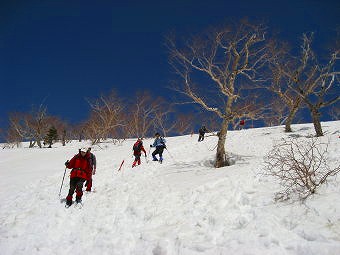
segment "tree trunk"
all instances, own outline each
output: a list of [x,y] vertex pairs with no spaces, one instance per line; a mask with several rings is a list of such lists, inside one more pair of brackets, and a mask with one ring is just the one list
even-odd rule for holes
[[295,103],[290,111],[290,112],[285,122],[285,132],[292,132],[291,125],[297,112],[299,109],[300,103],[301,105],[301,100],[300,98],[296,98],[296,99]]
[[297,111],[297,109],[293,110],[295,111],[290,111],[290,112],[285,122],[285,132],[292,132],[291,125]]
[[318,137],[323,136],[323,133],[320,121],[320,114],[318,110],[318,109],[313,108],[315,109],[310,110],[312,111],[311,112],[313,123],[315,130],[317,138]]
[[29,148],[33,148],[35,144],[35,143],[36,142],[31,140],[29,146]]
[[62,146],[65,146],[66,144],[66,130],[63,130],[62,141]]
[[36,141],[39,148],[42,148],[42,145],[40,139],[38,137],[37,141]]
[[218,142],[216,156],[215,167],[218,168],[220,167],[229,166],[230,164],[229,160],[226,156],[225,148],[226,134],[227,136],[228,121],[224,119],[222,123],[222,126],[220,131],[218,134]]

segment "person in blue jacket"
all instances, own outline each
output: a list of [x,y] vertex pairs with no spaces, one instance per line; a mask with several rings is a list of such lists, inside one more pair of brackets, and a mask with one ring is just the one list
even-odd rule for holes
[[159,161],[162,162],[163,160],[162,154],[164,149],[165,147],[166,149],[166,144],[165,146],[166,141],[165,139],[161,137],[159,133],[156,133],[154,143],[149,147],[154,147],[156,148],[154,152],[152,153],[153,161],[158,161],[156,155],[159,154]]

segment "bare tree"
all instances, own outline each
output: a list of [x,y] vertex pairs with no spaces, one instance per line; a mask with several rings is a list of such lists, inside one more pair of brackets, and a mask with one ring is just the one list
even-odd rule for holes
[[220,130],[221,124],[221,117],[220,119],[217,115],[213,115],[209,114],[209,116],[202,116],[201,119],[205,119],[205,124],[206,128],[210,133],[217,132]]
[[253,94],[251,99],[249,96],[248,100],[240,100],[234,103],[233,119],[230,122],[234,130],[235,130],[239,127],[241,119],[245,122],[248,121],[260,120],[258,119],[264,120],[269,111],[272,111],[271,107],[267,106],[264,102],[266,100],[263,100],[261,95]]
[[[21,143],[22,142],[24,138],[22,137],[21,133],[20,133],[10,124],[11,125],[6,131],[3,135],[4,135],[4,139],[6,142],[3,148],[12,148],[16,146],[16,147],[20,147]],[[12,120],[14,120],[14,116],[12,116]]]
[[329,111],[329,115],[331,116],[332,120],[339,120],[340,118],[340,106],[338,105],[331,107]]
[[[288,85],[287,79],[285,78],[282,66],[285,66],[291,69],[296,68],[291,66],[294,64],[290,62],[290,57],[289,53],[290,49],[287,43],[283,42],[278,42],[273,40],[269,45],[270,53],[271,54],[270,61],[270,67],[272,79],[267,89],[272,92],[279,97],[280,101],[284,106],[288,110],[287,115],[284,120],[285,126],[285,132],[292,132],[291,126],[299,110],[301,109],[303,101],[301,97],[291,89]],[[301,72],[303,67],[297,67],[297,72]]]
[[17,140],[17,142],[25,141],[29,141],[30,143],[29,147],[32,148],[37,144],[41,149],[42,145],[41,142],[47,132],[49,127],[47,121],[47,108],[41,104],[38,108],[34,108],[30,113],[9,113],[9,119],[10,125],[8,135]]
[[89,137],[85,137],[86,126],[89,121],[90,120],[86,120],[86,121],[73,125],[69,128],[69,132],[68,137],[71,137],[71,139],[78,140],[78,142],[82,142],[83,139],[90,139]]
[[30,148],[34,147],[35,143],[41,148],[42,146],[41,141],[43,141],[45,135],[48,131],[49,125],[48,127],[47,118],[47,107],[40,105],[39,108],[35,109],[31,112],[31,114],[26,115],[24,119],[25,123],[25,125],[28,131],[27,133],[31,136],[30,143]]
[[125,125],[122,121],[120,117],[124,108],[121,101],[113,90],[108,96],[101,95],[99,98],[92,101],[88,101],[91,108],[91,112],[89,120],[84,124],[84,130],[85,136],[92,140],[93,145],[101,141],[111,137],[115,134],[117,128]]
[[174,122],[175,124],[174,130],[180,135],[184,135],[190,133],[191,133],[195,130],[193,130],[194,126],[194,118],[193,114],[187,114],[181,113],[183,114],[177,114],[176,113]]
[[15,112],[13,113],[9,113],[9,127],[7,131],[6,138],[7,143],[14,143],[18,145],[20,143],[25,140],[26,136],[27,137],[25,129],[23,123],[23,116],[25,116],[21,113]]
[[313,138],[301,141],[295,138],[296,139],[287,139],[275,145],[265,158],[265,175],[272,176],[279,181],[283,190],[279,192],[276,196],[277,199],[288,199],[292,194],[296,194],[300,198],[305,198],[314,193],[319,186],[327,181],[328,177],[337,175],[340,171],[340,164],[334,168],[330,167],[327,162],[327,154],[328,144],[321,143],[317,138]]
[[155,111],[154,126],[154,130],[156,131],[161,130],[162,134],[165,136],[176,128],[176,121],[172,118],[174,118],[173,114],[174,110],[172,105],[162,100],[160,107],[158,107]]
[[[335,49],[331,54],[329,59],[325,64],[321,64],[312,50],[311,46],[313,34],[310,35],[304,34],[303,39],[301,55],[297,58],[291,56],[290,61],[281,62],[281,64],[277,66],[280,74],[285,80],[290,91],[292,91],[299,97],[293,96],[292,99],[292,105],[302,104],[301,102],[305,103],[310,110],[316,134],[316,136],[323,136],[323,133],[320,121],[320,109],[331,105],[340,100],[340,96],[336,92],[336,88],[338,85],[338,76],[340,72],[335,70],[337,66],[336,62],[339,58],[340,49]],[[331,94],[335,92],[333,96]]]
[[[267,62],[267,48],[265,34],[267,29],[262,25],[253,25],[246,21],[242,21],[232,26],[214,31],[200,37],[196,37],[181,44],[176,42],[175,39],[169,38],[167,43],[170,53],[170,63],[176,72],[181,77],[182,82],[178,89],[179,92],[191,99],[191,102],[199,105],[206,110],[217,115],[222,121],[218,137],[218,142],[216,156],[215,167],[222,167],[230,164],[225,149],[225,144],[228,126],[236,117],[240,117],[235,108],[236,103],[246,100],[252,102],[257,101],[248,90],[255,88],[250,85],[254,82],[262,80],[259,76],[261,70]],[[243,116],[249,114],[248,112],[242,112]]]
[[154,126],[156,112],[160,109],[163,103],[163,99],[159,97],[155,98],[148,92],[144,92],[142,93],[137,93],[135,98],[132,103],[129,104],[127,120],[127,127],[129,136],[145,137],[150,134],[151,130]]
[[264,117],[264,121],[267,127],[268,126],[275,126],[282,125],[285,121],[289,112],[288,106],[282,101],[280,97],[275,97],[270,100],[270,105],[271,111]]
[[[275,93],[279,97],[281,102],[289,110],[285,119],[285,132],[292,132],[291,126],[296,115],[302,106],[303,101],[301,97],[292,90],[287,84],[283,74],[280,67],[276,66],[277,67],[272,68],[273,74],[273,81],[269,87],[269,90]],[[286,58],[282,57],[280,62],[276,62],[277,65],[283,64],[286,65],[285,59]]]

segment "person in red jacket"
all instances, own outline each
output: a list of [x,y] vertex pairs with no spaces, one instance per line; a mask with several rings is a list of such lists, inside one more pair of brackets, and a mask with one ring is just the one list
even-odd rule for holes
[[144,153],[146,158],[146,152],[143,146],[143,143],[141,138],[138,138],[136,142],[133,146],[133,148],[135,159],[132,165],[132,167],[135,167],[138,162],[138,165],[142,164],[141,163],[140,156],[141,158],[141,151],[145,152]]
[[66,198],[66,205],[68,206],[72,205],[72,200],[74,192],[76,191],[76,202],[80,204],[83,193],[83,190],[82,192],[84,182],[88,179],[91,174],[92,170],[90,160],[90,156],[87,150],[87,148],[82,148],[78,151],[80,152],[74,156],[70,161],[66,161],[65,164],[67,168],[72,169],[71,173],[70,174],[70,185],[69,192]]

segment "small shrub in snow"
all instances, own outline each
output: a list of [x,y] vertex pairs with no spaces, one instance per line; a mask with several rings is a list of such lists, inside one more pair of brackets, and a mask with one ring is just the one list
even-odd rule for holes
[[291,138],[282,141],[282,142],[275,145],[265,158],[265,175],[272,176],[278,180],[283,189],[282,191],[276,194],[276,200],[282,200],[290,198],[293,195],[297,195],[301,199],[307,198],[309,195],[313,194],[320,185],[326,182],[327,178],[331,176],[335,176],[340,170],[340,165],[332,169],[329,166],[327,162],[327,155],[328,143],[321,143],[317,138],[313,138],[305,140]]

